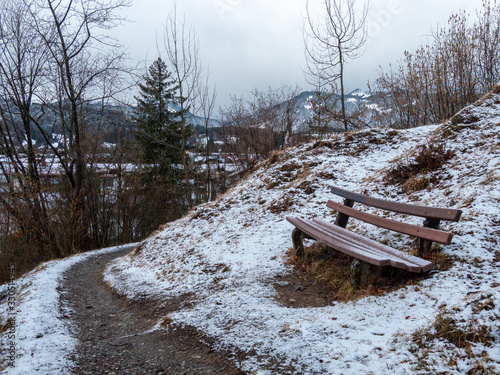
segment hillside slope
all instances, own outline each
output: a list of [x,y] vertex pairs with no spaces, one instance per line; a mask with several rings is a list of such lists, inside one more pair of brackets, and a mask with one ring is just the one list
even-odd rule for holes
[[[399,131],[382,129],[365,130],[295,147],[275,155],[259,165],[251,175],[218,200],[198,207],[182,219],[166,225],[141,244],[133,254],[123,258],[107,269],[106,279],[115,288],[133,299],[145,295],[166,298],[192,294],[191,304],[168,317],[172,330],[177,325],[191,325],[217,339],[221,347],[239,349],[249,353],[248,359],[240,365],[244,371],[262,373],[374,373],[464,373],[470,370],[500,372],[500,333],[498,323],[500,250],[498,244],[500,227],[500,95],[490,94],[443,124]],[[285,259],[291,243],[292,226],[284,219],[286,215],[335,219],[325,205],[328,199],[337,199],[328,192],[332,185],[382,198],[433,206],[461,208],[463,213],[460,223],[444,224],[444,228],[456,233],[452,244],[442,250],[456,259],[450,270],[433,272],[430,278],[390,293],[319,308],[294,308],[278,303],[274,286],[277,276],[292,272]],[[398,172],[413,164],[424,147],[446,155],[448,160],[436,170],[417,174],[404,183],[397,178]],[[409,248],[410,239],[354,221],[350,229],[388,243],[397,248]],[[439,332],[439,323],[445,321],[469,343],[464,345]],[[387,172],[392,170],[393,182],[387,185]],[[419,225],[421,219],[408,219]],[[488,339],[480,340],[481,332]]]

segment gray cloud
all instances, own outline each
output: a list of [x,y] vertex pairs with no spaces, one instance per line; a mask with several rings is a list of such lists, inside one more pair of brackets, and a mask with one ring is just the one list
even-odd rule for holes
[[[297,85],[308,90],[301,68],[304,60],[303,54],[302,27],[305,0],[184,0],[177,3],[179,15],[185,14],[187,23],[192,25],[199,35],[203,63],[210,68],[212,82],[217,84],[219,94],[218,105],[228,105],[230,94],[244,96],[253,88],[265,89],[270,86],[277,87],[283,84]],[[450,15],[460,9],[465,9],[472,13],[481,6],[481,0],[471,0],[466,3],[453,0],[372,0],[369,18],[370,39],[363,56],[347,66],[346,81],[348,89],[365,88],[367,80],[374,81],[379,65],[386,68],[391,63],[395,64],[403,55],[404,50],[413,50],[439,21],[443,25]],[[126,15],[132,22],[116,31],[118,37],[129,50],[131,57],[137,60],[146,59],[152,60],[157,56],[156,35],[161,33],[166,17],[173,7],[173,0],[135,0],[132,7],[127,10]]]

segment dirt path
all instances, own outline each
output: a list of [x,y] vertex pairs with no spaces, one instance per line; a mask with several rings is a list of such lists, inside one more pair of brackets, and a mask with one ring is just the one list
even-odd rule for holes
[[185,328],[166,331],[148,331],[155,325],[159,318],[180,307],[184,303],[182,299],[168,301],[162,305],[153,301],[132,302],[115,294],[102,280],[102,273],[107,263],[114,258],[125,255],[131,248],[129,247],[116,252],[91,257],[87,260],[72,267],[65,275],[65,281],[61,288],[63,302],[75,312],[71,314],[75,336],[81,341],[77,351],[74,374],[174,374],[178,375],[205,374],[244,374],[228,359],[229,353],[211,351],[209,340],[193,329]]

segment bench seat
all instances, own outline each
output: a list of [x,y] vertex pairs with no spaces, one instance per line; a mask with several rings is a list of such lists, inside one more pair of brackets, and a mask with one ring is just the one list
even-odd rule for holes
[[352,257],[377,266],[390,266],[416,273],[427,272],[433,269],[434,265],[430,262],[420,258],[395,249],[391,247],[367,238],[343,228],[325,221],[317,219],[310,220],[289,216],[285,218],[297,228],[311,237],[338,251],[342,252]]

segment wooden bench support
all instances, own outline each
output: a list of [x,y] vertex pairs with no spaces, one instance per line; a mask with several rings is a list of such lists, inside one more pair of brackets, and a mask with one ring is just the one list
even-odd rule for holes
[[[339,212],[336,218],[335,225],[339,226],[343,228],[346,228],[349,218],[349,216],[347,214]],[[354,201],[350,199],[346,198],[343,204],[348,207],[352,208],[354,203]]]
[[300,257],[304,256],[304,249],[303,240],[306,239],[312,239],[312,237],[311,237],[299,229],[295,228],[292,233],[292,241],[295,252],[296,255]]
[[[433,241],[432,241],[425,239],[420,238],[416,238],[415,240],[415,244],[418,250],[419,257],[420,256],[430,253]],[[441,220],[428,218],[424,220],[423,227],[435,229],[439,228],[440,221]]]
[[361,286],[369,284],[373,279],[381,275],[382,268],[360,260],[355,258],[354,258],[351,264],[350,269],[351,282],[354,288],[358,288]]

